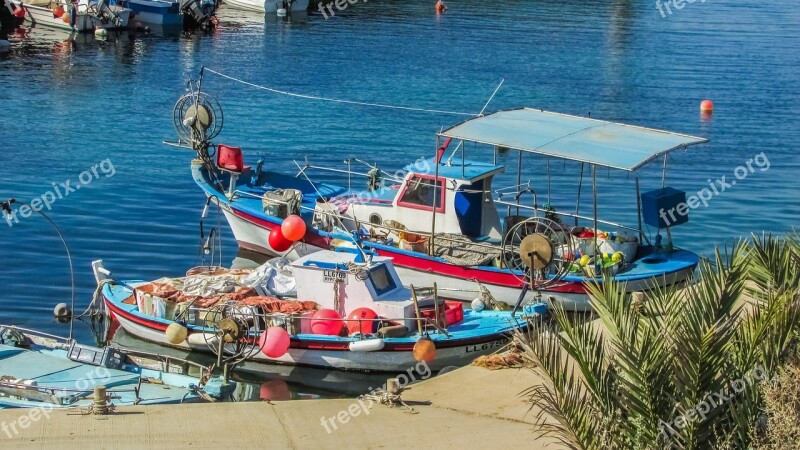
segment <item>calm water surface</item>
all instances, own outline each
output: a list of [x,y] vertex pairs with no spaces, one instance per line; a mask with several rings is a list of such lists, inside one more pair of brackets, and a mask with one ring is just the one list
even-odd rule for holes
[[[163,145],[162,140],[175,138],[170,111],[202,65],[260,84],[307,94],[456,111],[478,112],[502,78],[506,81],[487,110],[530,106],[706,136],[712,142],[671,156],[666,183],[691,193],[708,186],[707,179],[732,178],[736,168],[763,151],[769,170],[759,169],[690,214],[690,222],[674,229],[675,243],[701,253],[754,231],[787,232],[798,223],[800,180],[800,121],[796,112],[800,99],[800,9],[782,0],[692,3],[663,19],[652,2],[616,1],[450,1],[450,12],[438,18],[433,13],[433,2],[380,1],[356,4],[329,20],[316,13],[286,21],[223,9],[221,27],[211,35],[152,34],[114,37],[102,42],[85,35],[72,42],[65,33],[35,27],[12,36],[12,51],[0,58],[0,197],[30,201],[69,179],[75,187],[81,173],[106,160],[89,183],[54,203],[50,215],[64,231],[75,261],[79,307],[88,304],[94,288],[89,262],[102,258],[117,277],[146,279],[179,274],[198,263],[199,215],[205,200],[188,173],[192,153]],[[292,159],[308,156],[315,164],[341,167],[350,155],[375,162],[392,171],[424,154],[432,155],[435,131],[463,120],[458,116],[386,110],[294,99],[257,90],[208,74],[203,86],[223,104],[226,125],[219,141],[243,147],[250,158],[264,155],[278,170],[295,171]],[[11,227],[0,221],[0,320],[66,335],[67,327],[50,318],[53,304],[70,299],[68,267],[60,242],[45,220],[35,215]],[[548,167],[553,180],[548,189],[546,161],[526,156],[523,179],[531,179],[540,195],[562,210],[573,210],[579,166],[554,161]],[[600,216],[635,225],[634,177],[622,172],[599,172]],[[642,190],[660,187],[659,163],[640,173]],[[237,248],[224,226],[224,261],[232,262]],[[514,163],[496,185],[510,185],[516,178],[515,155],[500,155]],[[716,102],[713,117],[701,117],[697,104],[706,97]],[[77,322],[75,332],[82,341],[94,341],[89,326]],[[467,148],[468,156],[489,157]]]

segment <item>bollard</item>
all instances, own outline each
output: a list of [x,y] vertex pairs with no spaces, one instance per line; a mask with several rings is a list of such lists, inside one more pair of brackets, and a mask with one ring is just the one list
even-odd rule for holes
[[107,395],[106,387],[102,385],[94,386],[94,395],[92,408],[92,412],[96,415],[104,415],[108,414],[109,410],[107,400]]

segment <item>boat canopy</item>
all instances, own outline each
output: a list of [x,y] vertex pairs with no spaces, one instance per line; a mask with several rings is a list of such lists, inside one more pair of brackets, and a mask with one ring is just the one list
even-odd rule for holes
[[583,162],[599,166],[629,171],[635,171],[651,160],[675,150],[702,143],[709,142],[706,138],[618,123],[528,108],[501,111],[471,119],[441,132],[440,136],[529,152],[557,158]]

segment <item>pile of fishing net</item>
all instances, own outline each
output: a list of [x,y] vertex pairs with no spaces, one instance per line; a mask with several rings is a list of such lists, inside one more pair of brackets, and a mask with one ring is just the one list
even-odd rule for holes
[[514,345],[511,345],[507,351],[481,356],[474,360],[471,365],[486,368],[490,370],[494,370],[512,368],[520,368],[527,367],[529,364],[523,356],[521,349]]

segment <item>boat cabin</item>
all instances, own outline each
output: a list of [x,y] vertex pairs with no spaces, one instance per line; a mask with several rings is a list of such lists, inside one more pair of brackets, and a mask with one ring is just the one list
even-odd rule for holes
[[501,224],[497,209],[492,201],[492,180],[495,175],[504,172],[505,166],[468,160],[437,161],[437,157],[420,160],[404,167],[402,182],[380,185],[350,200],[344,215],[352,221],[367,222],[372,225],[385,225],[387,221],[394,221],[412,230],[422,230],[463,235],[472,238],[482,238],[499,239],[501,235]]
[[348,251],[336,251],[322,250],[301,258],[292,263],[294,275],[296,282],[298,299],[312,299],[319,304],[321,308],[334,309],[344,318],[356,308],[369,308],[380,316],[404,325],[410,330],[416,330],[415,308],[410,288],[404,287],[389,257],[372,256],[371,261],[365,264],[356,262],[363,259],[361,254]]

